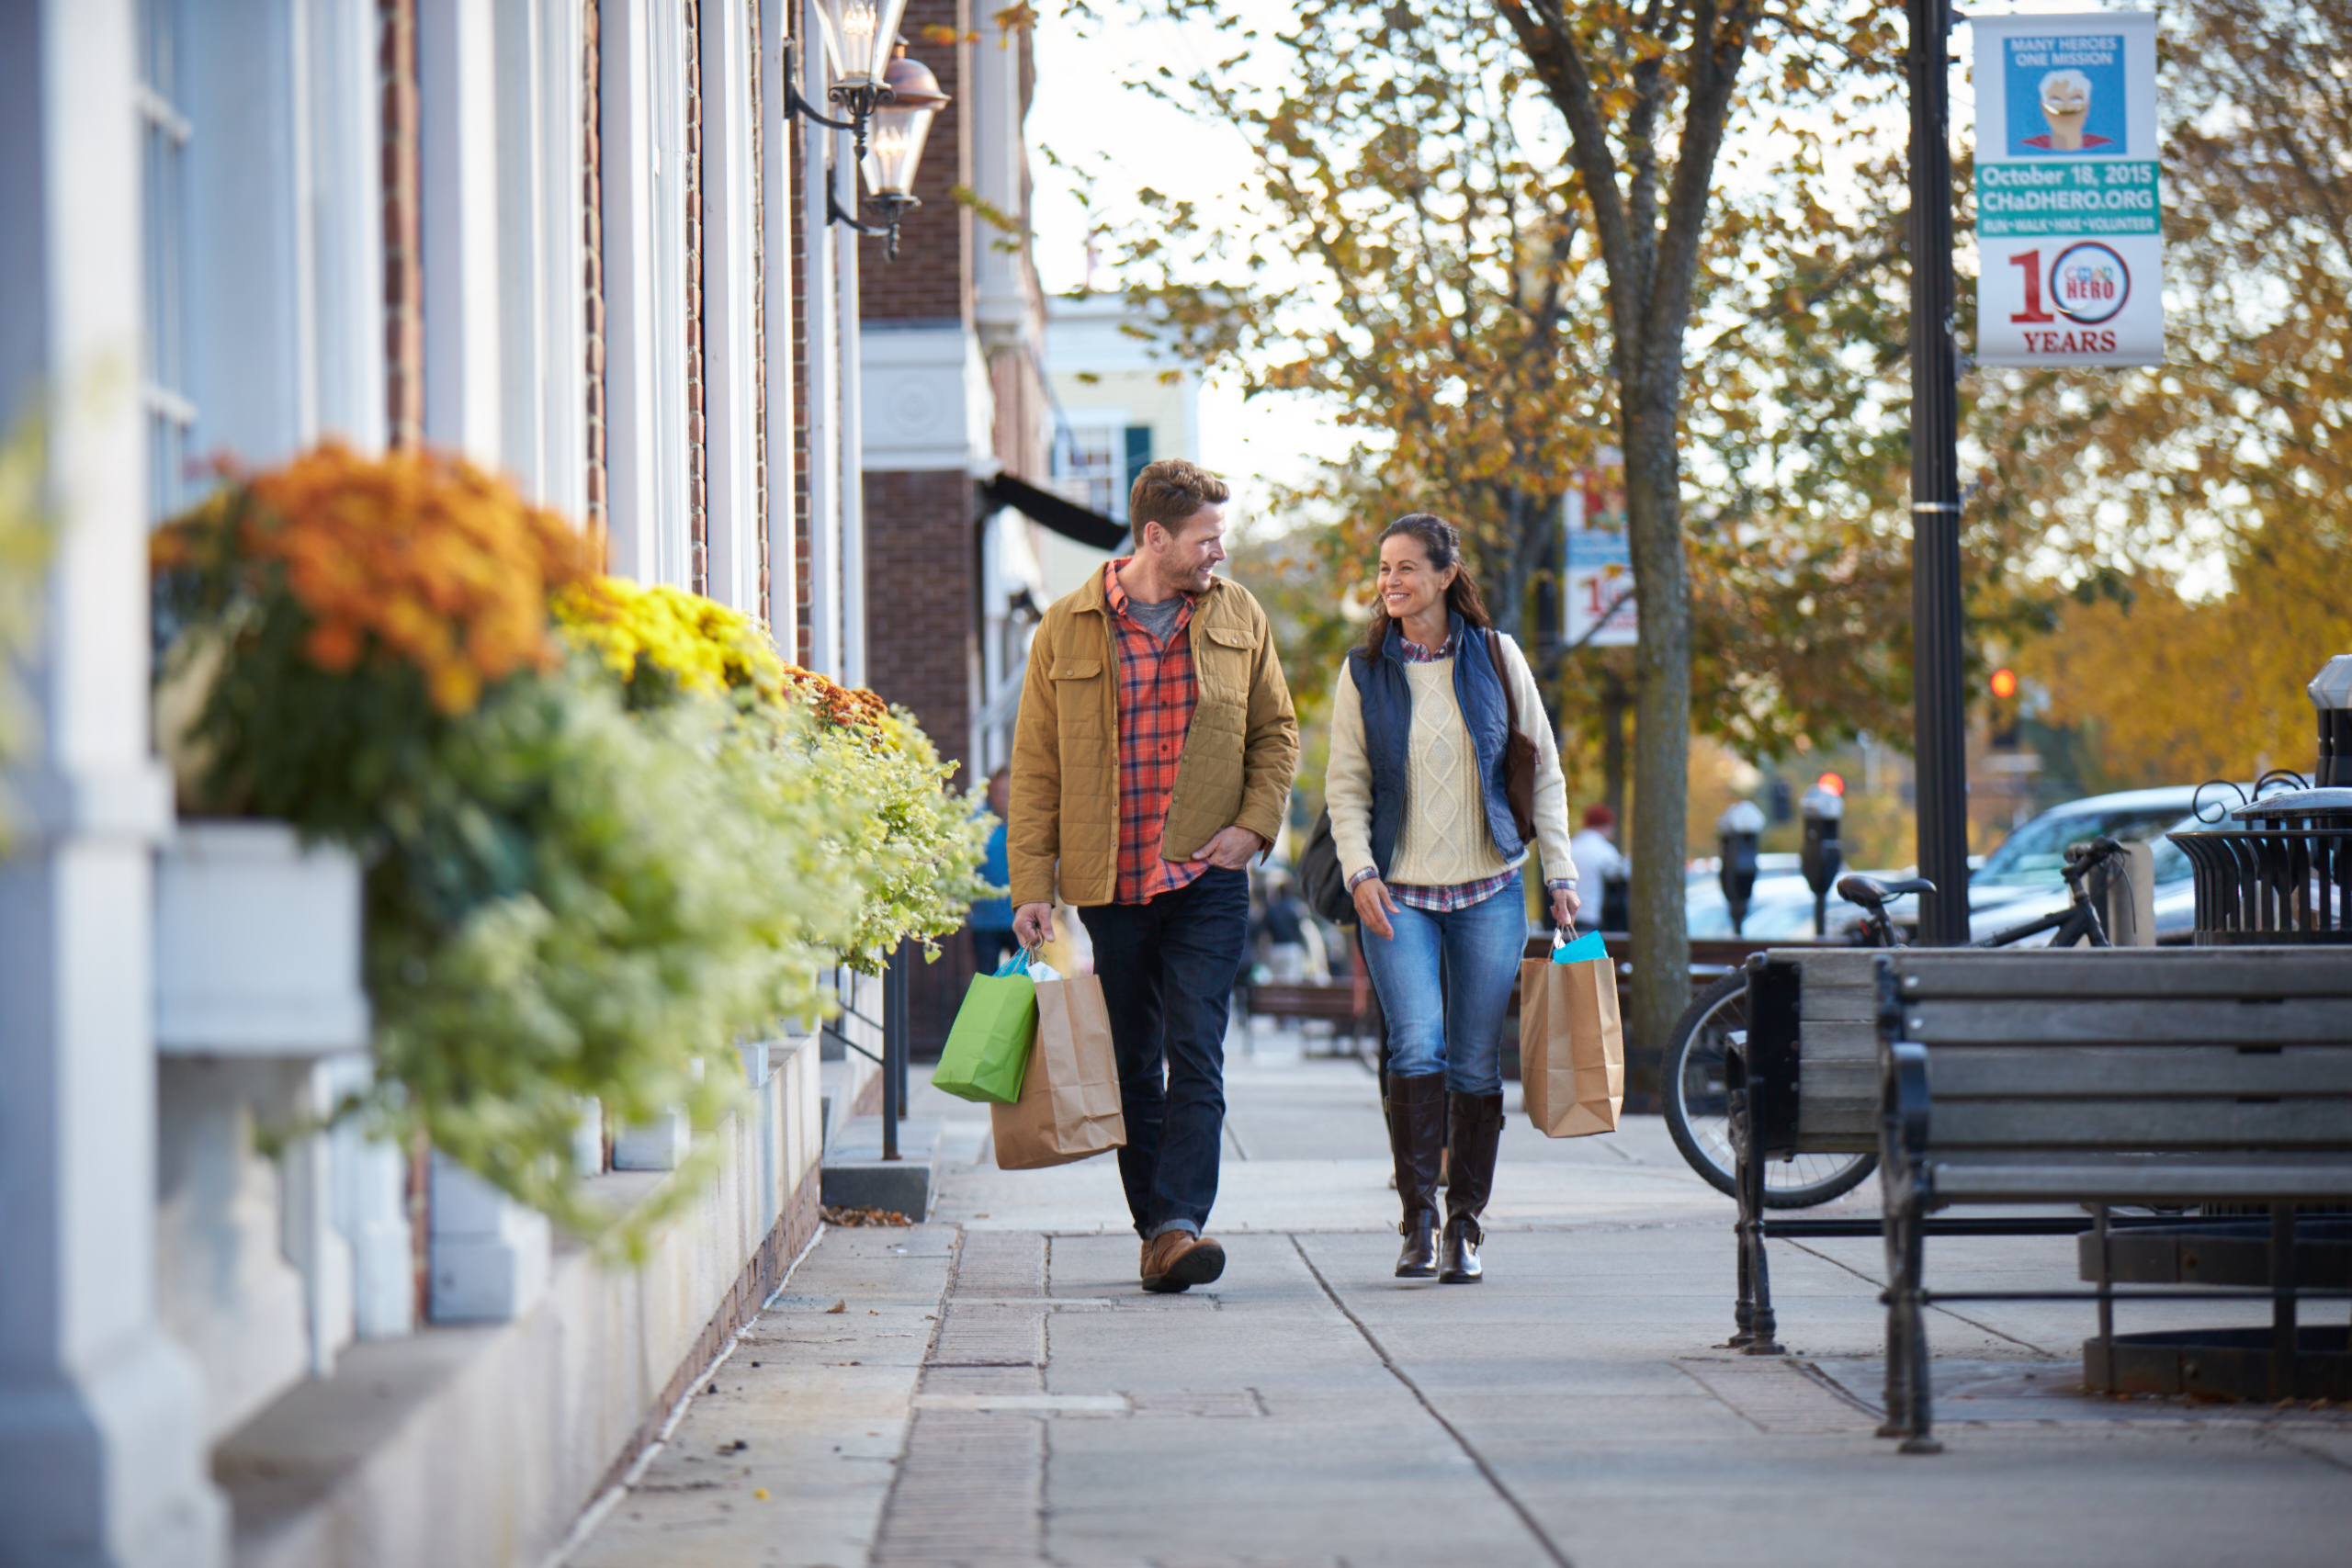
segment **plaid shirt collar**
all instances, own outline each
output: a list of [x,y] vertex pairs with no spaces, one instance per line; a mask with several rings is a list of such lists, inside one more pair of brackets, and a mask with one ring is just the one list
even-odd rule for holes
[[1398,649],[1402,661],[1408,663],[1434,662],[1453,657],[1460,638],[1459,629],[1453,629],[1435,650],[1427,649],[1398,632]]
[[[1106,565],[1103,579],[1106,604],[1114,616],[1140,626],[1130,612],[1130,597],[1120,577],[1121,570],[1133,558],[1116,558]],[[1181,593],[1177,597],[1182,602],[1173,628],[1180,631],[1186,627],[1198,603],[1198,595]]]

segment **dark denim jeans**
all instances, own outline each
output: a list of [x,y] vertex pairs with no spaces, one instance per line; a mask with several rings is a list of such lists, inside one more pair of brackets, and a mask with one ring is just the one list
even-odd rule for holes
[[1245,953],[1249,910],[1247,873],[1211,867],[1186,886],[1141,904],[1087,907],[1080,910],[1092,944],[1118,1061],[1127,1142],[1117,1151],[1121,1175],[1136,1230],[1147,1239],[1173,1228],[1201,1234],[1216,1194],[1224,1109],[1222,1055],[1230,993]]
[[1402,907],[1390,917],[1395,936],[1385,941],[1366,931],[1361,940],[1364,961],[1380,999],[1387,1028],[1387,1071],[1394,1078],[1443,1073],[1453,1093],[1482,1096],[1501,1093],[1499,1060],[1502,1030],[1528,932],[1521,878],[1516,872],[1505,887],[1477,904],[1442,914]]

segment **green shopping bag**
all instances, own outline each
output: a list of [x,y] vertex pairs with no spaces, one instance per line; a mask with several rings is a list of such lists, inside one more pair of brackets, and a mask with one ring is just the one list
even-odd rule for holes
[[1035,1031],[1036,1014],[1035,993],[1025,953],[1015,953],[992,976],[976,976],[956,1016],[931,1082],[949,1094],[972,1101],[1014,1105],[1019,1100]]

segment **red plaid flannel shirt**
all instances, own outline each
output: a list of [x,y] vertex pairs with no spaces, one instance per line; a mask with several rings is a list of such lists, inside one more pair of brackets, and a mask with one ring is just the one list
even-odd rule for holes
[[1118,576],[1128,557],[1107,564],[1104,581],[1118,662],[1118,731],[1121,816],[1114,903],[1143,904],[1160,894],[1186,886],[1206,868],[1207,862],[1170,863],[1161,857],[1162,839],[1168,807],[1198,694],[1188,630],[1194,606],[1187,595],[1165,645],[1129,615],[1129,598]]

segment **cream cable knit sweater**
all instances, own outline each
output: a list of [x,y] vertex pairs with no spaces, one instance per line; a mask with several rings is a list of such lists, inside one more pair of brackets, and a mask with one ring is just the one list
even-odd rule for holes
[[[1470,738],[1454,693],[1454,660],[1405,664],[1410,684],[1412,720],[1408,759],[1408,804],[1386,881],[1407,886],[1449,886],[1497,874],[1516,863],[1501,856],[1487,826]],[[1361,701],[1352,681],[1351,661],[1342,660],[1335,690],[1325,796],[1341,868],[1348,878],[1374,865],[1370,844],[1372,776],[1365,747]],[[1546,881],[1575,879],[1563,774],[1543,698],[1523,655],[1508,634],[1500,637],[1504,678],[1510,681],[1521,730],[1534,742],[1538,761],[1534,802],[1537,835]]]

